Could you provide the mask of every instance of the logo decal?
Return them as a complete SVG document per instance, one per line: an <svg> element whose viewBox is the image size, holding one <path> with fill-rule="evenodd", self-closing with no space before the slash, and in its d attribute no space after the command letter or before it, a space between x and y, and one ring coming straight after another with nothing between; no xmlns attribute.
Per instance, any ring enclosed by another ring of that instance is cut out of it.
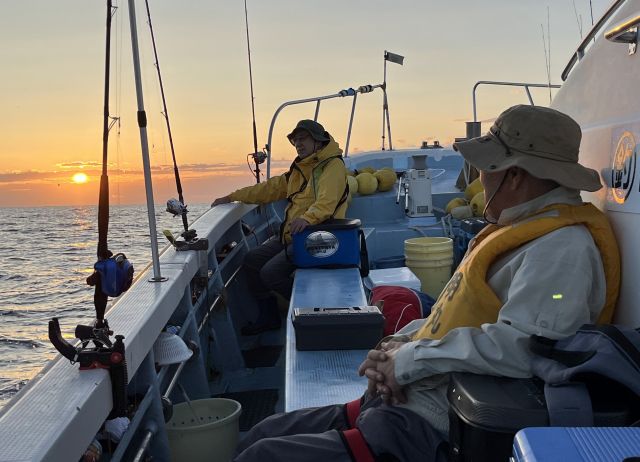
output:
<svg viewBox="0 0 640 462"><path fill-rule="evenodd" d="M611 174L612 176L611 181L613 198L617 204L623 204L627 199L631 191L634 182L636 166L636 162L635 147L636 143L632 133L625 131L619 138L614 156Z"/></svg>
<svg viewBox="0 0 640 462"><path fill-rule="evenodd" d="M317 231L308 235L305 241L305 250L312 256L318 258L326 258L335 254L339 247L339 241L335 235L327 231Z"/></svg>

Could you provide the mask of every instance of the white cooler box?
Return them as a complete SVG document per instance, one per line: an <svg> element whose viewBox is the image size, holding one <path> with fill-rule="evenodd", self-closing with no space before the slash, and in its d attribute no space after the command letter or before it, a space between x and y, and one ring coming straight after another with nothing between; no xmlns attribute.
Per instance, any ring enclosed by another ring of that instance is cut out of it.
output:
<svg viewBox="0 0 640 462"><path fill-rule="evenodd" d="M421 289L421 282L408 267L399 267L395 268L387 268L370 270L368 276L362 280L366 288L370 290L378 286L401 286L420 291Z"/></svg>

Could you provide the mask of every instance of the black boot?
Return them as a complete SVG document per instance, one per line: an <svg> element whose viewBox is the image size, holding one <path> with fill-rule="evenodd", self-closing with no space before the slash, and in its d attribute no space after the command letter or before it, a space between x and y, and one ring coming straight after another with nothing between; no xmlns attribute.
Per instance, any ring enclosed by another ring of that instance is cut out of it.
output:
<svg viewBox="0 0 640 462"><path fill-rule="evenodd" d="M269 297L267 299L258 299L259 315L256 321L241 328L242 335L256 335L263 332L280 328L281 322L280 315L278 309L276 297Z"/></svg>

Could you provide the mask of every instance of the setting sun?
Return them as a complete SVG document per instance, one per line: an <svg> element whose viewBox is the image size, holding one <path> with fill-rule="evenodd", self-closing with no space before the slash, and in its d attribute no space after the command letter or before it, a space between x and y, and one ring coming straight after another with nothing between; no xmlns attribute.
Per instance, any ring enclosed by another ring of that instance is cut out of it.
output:
<svg viewBox="0 0 640 462"><path fill-rule="evenodd" d="M82 173L77 173L72 177L72 181L77 184L87 183L86 182L88 181L88 178L86 174Z"/></svg>

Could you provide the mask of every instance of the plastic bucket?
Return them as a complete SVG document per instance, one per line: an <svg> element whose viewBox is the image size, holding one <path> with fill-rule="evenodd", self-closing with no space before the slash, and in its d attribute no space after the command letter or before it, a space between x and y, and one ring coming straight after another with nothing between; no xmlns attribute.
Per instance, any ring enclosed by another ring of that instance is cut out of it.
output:
<svg viewBox="0 0 640 462"><path fill-rule="evenodd" d="M405 252L406 264L421 282L421 290L436 299L450 278L453 264L453 243L452 239L444 237L419 237L405 240L404 248Z"/></svg>
<svg viewBox="0 0 640 462"><path fill-rule="evenodd" d="M239 419L241 412L241 405L237 401L220 398L211 398L191 401L191 407L186 403L181 403L173 407L173 414L166 426L172 461L209 462L227 462L231 460L238 440L239 428Z"/></svg>

